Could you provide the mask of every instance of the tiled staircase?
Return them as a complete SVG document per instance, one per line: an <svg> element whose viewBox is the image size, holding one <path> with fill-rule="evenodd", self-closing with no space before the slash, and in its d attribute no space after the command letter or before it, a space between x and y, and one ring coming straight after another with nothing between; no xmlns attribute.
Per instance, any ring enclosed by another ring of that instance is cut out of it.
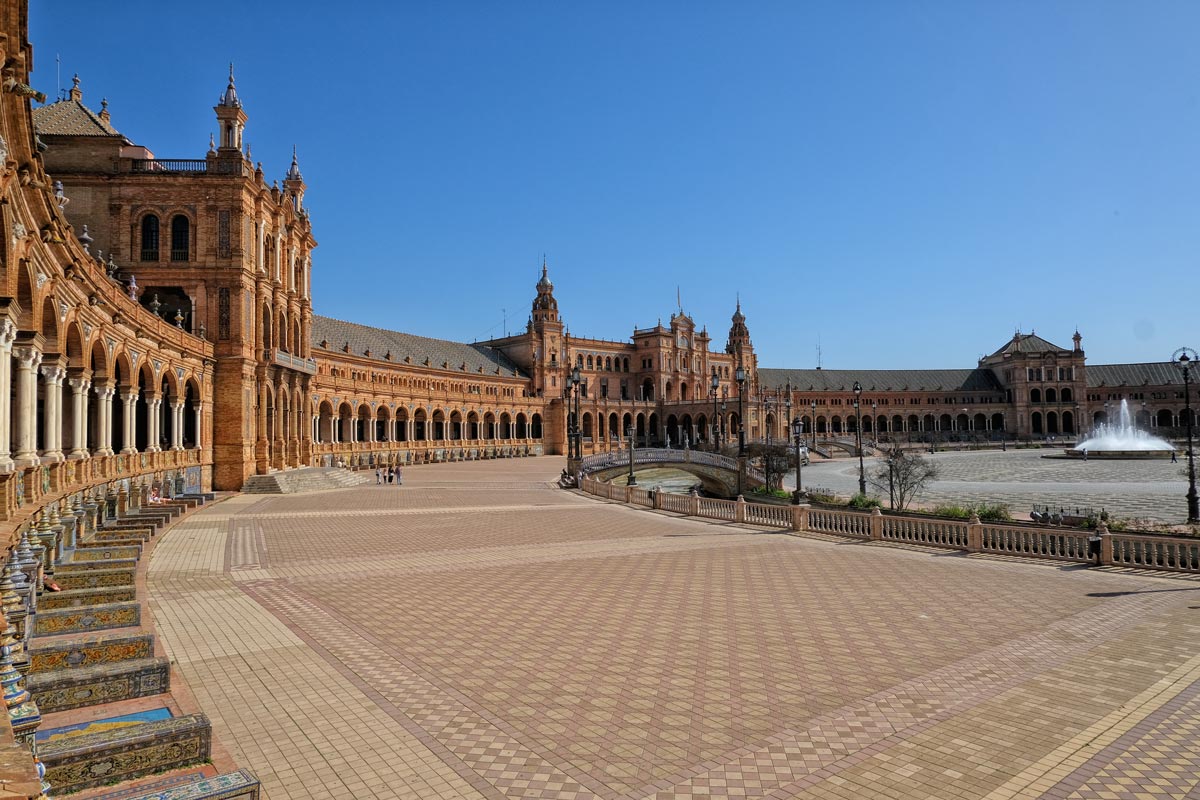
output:
<svg viewBox="0 0 1200 800"><path fill-rule="evenodd" d="M187 510L205 501L202 497L166 501L130 511L122 518L105 520L102 527L77 542L47 574L47 586L29 620L33 635L27 651L27 687L42 715L37 749L55 798L81 791L87 797L103 797L120 785L121 797L185 797L258 798L258 782L247 772L214 775L211 765L211 727L205 714L183 714L170 694L170 662L154 652L154 634L143 629L136 587L137 567L143 550L163 527ZM146 778L170 771L169 777Z"/></svg>
<svg viewBox="0 0 1200 800"><path fill-rule="evenodd" d="M254 475L247 479L242 488L243 493L254 494L287 494L345 488L365 484L371 482L371 476L365 472L356 473L342 468L309 467L272 473L264 475Z"/></svg>

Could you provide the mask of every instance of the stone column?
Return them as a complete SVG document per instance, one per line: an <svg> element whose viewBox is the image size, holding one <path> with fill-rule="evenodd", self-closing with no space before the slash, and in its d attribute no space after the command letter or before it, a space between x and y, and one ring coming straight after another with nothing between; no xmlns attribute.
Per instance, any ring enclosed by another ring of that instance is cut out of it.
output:
<svg viewBox="0 0 1200 800"><path fill-rule="evenodd" d="M138 388L130 388L126 393L120 394L124 424L122 447L120 453L125 454L133 454L138 452L136 448L136 404L139 394Z"/></svg>
<svg viewBox="0 0 1200 800"><path fill-rule="evenodd" d="M196 449L201 449L203 440L203 411L204 407L202 402L196 401L193 406L195 422L195 445Z"/></svg>
<svg viewBox="0 0 1200 800"><path fill-rule="evenodd" d="M0 470L6 470L12 467L11 446L12 408L11 402L12 386L11 362L16 332L16 327L11 320L5 319L0 323Z"/></svg>
<svg viewBox="0 0 1200 800"><path fill-rule="evenodd" d="M146 401L147 415L146 437L147 441L146 452L157 452L161 450L159 443L161 434L161 408L163 400L160 396L149 396Z"/></svg>
<svg viewBox="0 0 1200 800"><path fill-rule="evenodd" d="M98 401L97 425L98 427L96 440L97 444L97 455L104 456L113 456L112 437L112 401L115 391L113 387L106 385L97 385L94 390Z"/></svg>
<svg viewBox="0 0 1200 800"><path fill-rule="evenodd" d="M170 449L175 450L183 450L183 439L184 413L185 405L183 401L175 401L170 404L172 419L172 431Z"/></svg>
<svg viewBox="0 0 1200 800"><path fill-rule="evenodd" d="M34 346L24 345L13 347L13 354L17 361L16 388L16 407L12 410L15 424L14 460L18 466L31 466L39 463L35 448L35 433L37 423L36 384L36 372L43 354Z"/></svg>
<svg viewBox="0 0 1200 800"><path fill-rule="evenodd" d="M69 378L68 383L71 389L73 397L72 410L72 447L68 457L72 459L79 459L88 457L87 443L88 397L88 391L91 385L89 380L84 378Z"/></svg>
<svg viewBox="0 0 1200 800"><path fill-rule="evenodd" d="M43 442L44 446L43 453L44 459L50 461L64 461L62 449L62 386L67 371L56 363L41 366L41 372L45 380L43 403Z"/></svg>

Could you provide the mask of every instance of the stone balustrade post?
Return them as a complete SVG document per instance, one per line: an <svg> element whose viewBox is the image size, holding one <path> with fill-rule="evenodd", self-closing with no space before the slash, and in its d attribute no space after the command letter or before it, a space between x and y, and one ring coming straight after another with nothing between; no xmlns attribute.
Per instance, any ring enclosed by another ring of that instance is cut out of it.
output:
<svg viewBox="0 0 1200 800"><path fill-rule="evenodd" d="M699 516L699 494L693 489L689 496L689 516Z"/></svg>
<svg viewBox="0 0 1200 800"><path fill-rule="evenodd" d="M811 506L806 503L802 504L797 504L792 506L792 530L795 532L808 530L808 516Z"/></svg>
<svg viewBox="0 0 1200 800"><path fill-rule="evenodd" d="M881 510L878 506L872 509L869 522L869 536L872 541L880 541L883 537L883 519Z"/></svg>
<svg viewBox="0 0 1200 800"><path fill-rule="evenodd" d="M967 531L967 552L975 553L983 551L983 527L977 514L973 511L968 522Z"/></svg>
<svg viewBox="0 0 1200 800"><path fill-rule="evenodd" d="M744 523L746 519L746 508L747 504L743 495L738 495L735 502L735 523Z"/></svg>
<svg viewBox="0 0 1200 800"><path fill-rule="evenodd" d="M1097 533L1100 539L1099 546L1099 565L1104 566L1111 566L1113 563L1113 545L1112 536L1104 520L1099 520L1097 528Z"/></svg>
<svg viewBox="0 0 1200 800"><path fill-rule="evenodd" d="M127 511L129 499L129 493L123 484L117 492L116 518L124 517Z"/></svg>

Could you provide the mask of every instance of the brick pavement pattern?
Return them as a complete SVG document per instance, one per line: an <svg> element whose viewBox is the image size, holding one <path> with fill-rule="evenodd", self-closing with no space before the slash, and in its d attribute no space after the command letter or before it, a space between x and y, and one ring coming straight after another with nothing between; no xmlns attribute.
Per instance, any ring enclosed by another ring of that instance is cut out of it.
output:
<svg viewBox="0 0 1200 800"><path fill-rule="evenodd" d="M1200 583L1163 576L946 554L764 532L624 507L552 488L560 458L406 468L404 486L370 486L303 496L237 497L192 516L156 546L149 574L150 591L163 641L236 761L257 771L269 798L703 798L1183 798L1200 793Z"/></svg>

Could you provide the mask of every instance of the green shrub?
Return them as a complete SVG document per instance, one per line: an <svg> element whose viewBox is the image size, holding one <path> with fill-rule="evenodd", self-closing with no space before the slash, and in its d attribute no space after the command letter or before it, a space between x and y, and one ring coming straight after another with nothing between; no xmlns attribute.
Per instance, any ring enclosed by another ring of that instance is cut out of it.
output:
<svg viewBox="0 0 1200 800"><path fill-rule="evenodd" d="M844 501L840 501L836 496L830 494L820 493L809 493L809 499L813 502L829 505L845 505Z"/></svg>
<svg viewBox="0 0 1200 800"><path fill-rule="evenodd" d="M931 512L933 515L953 518L958 519L969 519L971 515L971 509L965 507L950 505L942 505L934 508Z"/></svg>
<svg viewBox="0 0 1200 800"><path fill-rule="evenodd" d="M931 513L935 515L957 519L970 519L973 511L981 521L997 522L1002 521L1011 521L1012 517L1008 505L1001 503L981 503L981 504L966 506L944 505L934 508Z"/></svg>
<svg viewBox="0 0 1200 800"><path fill-rule="evenodd" d="M881 505L879 500L857 492L850 500L848 504L849 507L859 509L866 509L877 508Z"/></svg>

